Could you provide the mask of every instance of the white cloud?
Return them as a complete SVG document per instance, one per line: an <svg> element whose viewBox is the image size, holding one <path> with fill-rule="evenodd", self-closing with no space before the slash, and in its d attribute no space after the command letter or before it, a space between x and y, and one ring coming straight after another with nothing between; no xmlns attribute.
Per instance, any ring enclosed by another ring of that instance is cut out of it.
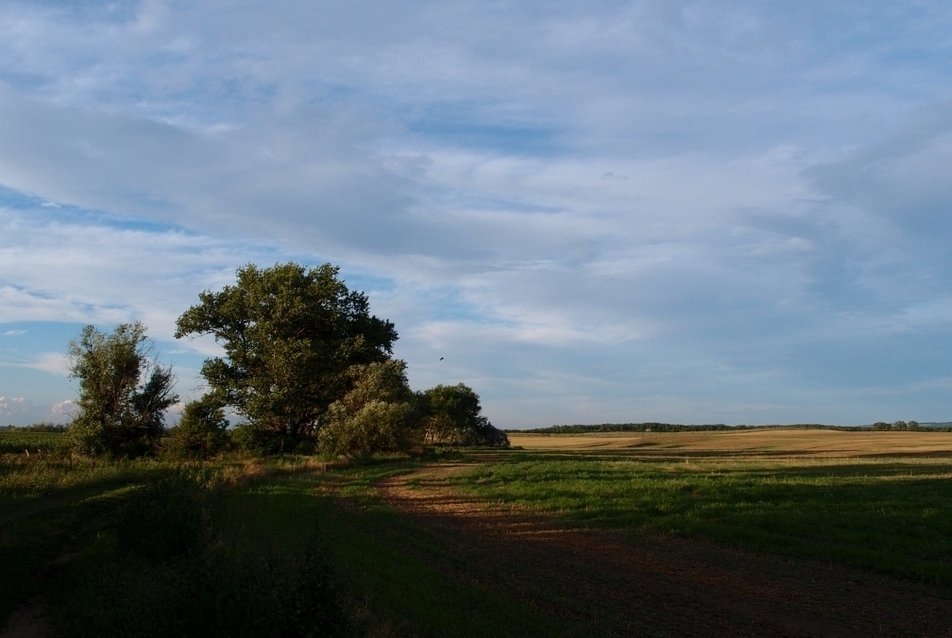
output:
<svg viewBox="0 0 952 638"><path fill-rule="evenodd" d="M68 421L74 417L78 411L78 407L73 400L67 399L54 404L49 411L49 420L56 422L63 422Z"/></svg>
<svg viewBox="0 0 952 638"><path fill-rule="evenodd" d="M67 376L70 371L70 366L68 358L62 353L49 352L41 354L36 360L22 365L26 367L61 376Z"/></svg>
<svg viewBox="0 0 952 638"><path fill-rule="evenodd" d="M0 420L9 422L18 421L24 418L29 418L34 411L34 403L25 397L4 397L0 396Z"/></svg>
<svg viewBox="0 0 952 638"><path fill-rule="evenodd" d="M170 340L175 318L190 305L197 302L198 293L207 288L217 288L233 280L235 269L249 261L272 262L295 255L290 252L279 253L267 246L220 240L167 227L141 227L102 217L90 219L76 212L65 214L0 208L0 294L0 323L41 320L109 325L140 318L152 328L156 337Z"/></svg>
<svg viewBox="0 0 952 638"><path fill-rule="evenodd" d="M453 369L420 367L419 383L439 382L448 373L492 387L488 404L509 414L553 400L545 388L583 388L563 401L595 414L652 413L793 414L798 388L837 362L809 358L827 343L949 330L948 171L950 148L946 62L952 11L939 5L793 4L645 1L595 4L428 2L286 6L253 2L225 9L219 2L94 4L77 7L8 3L0 8L0 184L36 201L0 209L0 323L38 320L106 325L142 318L160 340L170 340L175 318L206 288L220 288L247 260L266 265L287 259L342 263L347 277L386 281L373 295L374 310L394 320L403 337L397 349L412 365L429 366L438 350L452 353ZM711 400L724 369L734 370L752 390ZM196 355L221 352L207 339L173 346L193 375ZM629 388L653 371L668 384L631 400ZM532 396L503 402L507 384ZM54 359L35 359L38 369L55 370Z"/></svg>

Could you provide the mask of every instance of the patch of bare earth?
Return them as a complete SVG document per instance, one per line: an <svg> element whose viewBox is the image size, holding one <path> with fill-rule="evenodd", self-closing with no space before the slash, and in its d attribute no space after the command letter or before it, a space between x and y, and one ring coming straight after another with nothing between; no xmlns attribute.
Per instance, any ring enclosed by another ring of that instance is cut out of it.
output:
<svg viewBox="0 0 952 638"><path fill-rule="evenodd" d="M577 636L909 636L952 637L952 600L923 585L857 569L805 560L761 555L700 540L669 537L636 537L567 527L555 520L518 514L461 496L446 485L445 476L472 467L468 464L434 466L383 481L377 488L392 505L413 517L461 560L435 567L458 578L516 598L540 614L558 619Z"/></svg>
<svg viewBox="0 0 952 638"><path fill-rule="evenodd" d="M46 597L40 593L27 600L15 609L0 632L0 638L44 638L51 634ZM56 559L45 564L35 578L42 584L49 582L54 575L60 571L75 558L76 554L71 552L65 552Z"/></svg>
<svg viewBox="0 0 952 638"><path fill-rule="evenodd" d="M0 635L3 638L42 638L49 635L49 629L46 614L45 602L40 598L36 598L22 605L12 614Z"/></svg>

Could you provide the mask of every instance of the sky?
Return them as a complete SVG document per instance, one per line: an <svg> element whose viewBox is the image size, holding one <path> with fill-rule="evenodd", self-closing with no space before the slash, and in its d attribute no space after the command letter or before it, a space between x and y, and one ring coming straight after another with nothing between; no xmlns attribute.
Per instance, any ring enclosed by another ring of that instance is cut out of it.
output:
<svg viewBox="0 0 952 638"><path fill-rule="evenodd" d="M336 264L350 289L367 292L373 313L394 322L400 335L394 355L405 360L413 389L465 382L481 396L485 416L502 428L612 422L865 424L881 420L952 421L952 6L939 1L826 1L666 0L569 2L367 1L5 1L0 4L0 425L68 420L79 385L68 377L67 345L87 323L105 330L134 319L146 323L160 362L174 366L183 399L201 394L200 362L221 351L211 339L174 340L174 320L206 290L219 290L247 263Z"/></svg>

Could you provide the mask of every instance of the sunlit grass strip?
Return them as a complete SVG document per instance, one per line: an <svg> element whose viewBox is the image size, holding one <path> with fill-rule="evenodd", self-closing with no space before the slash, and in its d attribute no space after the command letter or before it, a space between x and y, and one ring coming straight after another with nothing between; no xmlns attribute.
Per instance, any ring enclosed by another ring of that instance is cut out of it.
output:
<svg viewBox="0 0 952 638"><path fill-rule="evenodd" d="M558 516L580 525L642 533L699 536L771 553L806 556L885 571L948 587L952 586L952 493L952 463L945 459L894 459L865 462L832 460L743 464L735 461L668 462L622 461L583 457L548 459L536 454L487 465L448 479L460 491L522 511Z"/></svg>

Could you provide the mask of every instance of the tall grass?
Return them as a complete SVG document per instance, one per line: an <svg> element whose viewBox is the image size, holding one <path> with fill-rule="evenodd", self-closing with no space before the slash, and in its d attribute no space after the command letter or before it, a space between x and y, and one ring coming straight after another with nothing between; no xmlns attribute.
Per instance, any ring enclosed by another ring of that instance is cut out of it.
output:
<svg viewBox="0 0 952 638"><path fill-rule="evenodd" d="M0 455L0 502L6 506L0 515L0 519L16 501L61 495L77 488L98 489L108 483L118 483L145 479L156 472L167 471L168 466L149 459L115 462L108 462L82 457L72 457L60 454L43 456Z"/></svg>
<svg viewBox="0 0 952 638"><path fill-rule="evenodd" d="M229 523L221 508L222 495L209 487L209 472L182 471L145 485L127 495L104 530L91 539L59 588L60 611L57 617L59 634L68 637L156 637L173 636L290 638L316 636L342 636L350 633L339 595L318 543L314 539L314 530L297 530L305 534L304 542L289 553L273 552L263 547L246 547L236 542L234 519Z"/></svg>
<svg viewBox="0 0 952 638"><path fill-rule="evenodd" d="M405 458L378 459L354 466L299 456L260 458L224 457L208 463L172 463L155 460L103 461L52 455L7 455L0 460L0 625L18 601L45 590L58 636L84 638L88 636L243 636L293 638L299 636L538 636L559 634L548 622L488 589L450 578L439 567L448 563L457 571L461 562L410 518L393 510L375 494L375 482L418 466ZM39 581L36 575L65 555L75 556L63 572Z"/></svg>

